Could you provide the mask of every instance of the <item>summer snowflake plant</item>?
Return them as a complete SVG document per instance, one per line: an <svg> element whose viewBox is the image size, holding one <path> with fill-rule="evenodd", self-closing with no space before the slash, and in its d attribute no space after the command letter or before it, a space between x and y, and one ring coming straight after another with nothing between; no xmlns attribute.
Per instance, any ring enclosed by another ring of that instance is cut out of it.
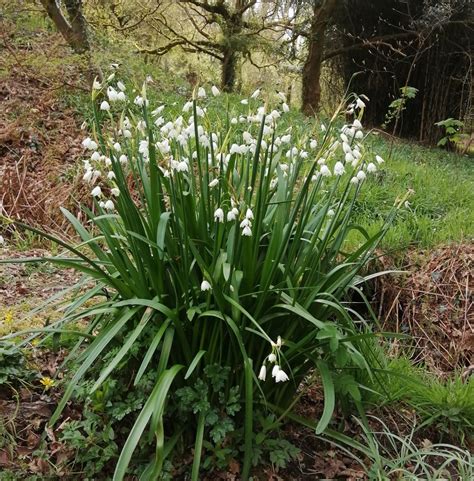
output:
<svg viewBox="0 0 474 481"><path fill-rule="evenodd" d="M224 108L225 97L213 86L209 96L203 86L181 107L150 102L145 86L139 96L131 96L125 85L111 77L104 83L94 82L92 96L94 121L84 142L84 182L89 186L94 208L82 208L88 221L82 224L68 210L62 210L83 241L75 247L44 232L67 250L60 256L44 259L85 273L84 286L94 285L70 305L63 320L48 328L56 330L82 319L89 319L88 328L72 353L79 353L76 367L51 422L55 423L83 377L97 373L90 395L99 390L109 378L125 378L131 390L145 379L152 380L149 396L131 428L115 469L114 480L124 480L132 455L142 439L155 439L156 449L140 479L156 480L166 459L171 461L180 448L189 452L191 438L194 446L193 479L198 479L202 454L231 433L242 433L243 441L235 448L242 461L241 479L249 479L256 441L257 413L274 413L280 420L291 414L301 382L310 376L322 378L326 404L316 431L326 430L335 406L336 391L344 394L352 368L368 369L370 323L349 306L351 290L363 298L360 273L386 230L401 200L380 232L372 238L352 221L353 208L368 176L384 161L365 149L361 119L366 103L355 95L348 108L355 120L337 129L340 110L310 138L298 136L285 120L289 110L283 92L260 103L265 94L259 89L237 107L244 112L234 113ZM344 241L353 228L361 233L361 244L351 252ZM194 408L186 416L180 409L181 404L196 398ZM219 434L214 427L218 415L227 428ZM357 401L358 385L353 379L349 392Z"/></svg>

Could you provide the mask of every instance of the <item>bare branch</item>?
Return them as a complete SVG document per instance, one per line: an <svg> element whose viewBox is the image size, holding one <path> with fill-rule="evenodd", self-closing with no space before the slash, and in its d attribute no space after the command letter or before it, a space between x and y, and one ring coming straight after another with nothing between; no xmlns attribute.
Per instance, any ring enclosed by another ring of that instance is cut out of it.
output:
<svg viewBox="0 0 474 481"><path fill-rule="evenodd" d="M347 53L351 51L356 50L363 48L370 48L379 45L383 45L388 46L396 52L401 54L400 50L394 48L389 42L392 41L398 41L411 38L415 39L419 36L419 32L403 32L405 33L394 34L377 37L371 39L363 40L361 42L337 49L328 52L323 55L323 61L325 61L335 57L339 55Z"/></svg>
<svg viewBox="0 0 474 481"><path fill-rule="evenodd" d="M239 15L243 15L247 10L256 5L257 1L256 0L252 0L247 3L244 3L237 13Z"/></svg>

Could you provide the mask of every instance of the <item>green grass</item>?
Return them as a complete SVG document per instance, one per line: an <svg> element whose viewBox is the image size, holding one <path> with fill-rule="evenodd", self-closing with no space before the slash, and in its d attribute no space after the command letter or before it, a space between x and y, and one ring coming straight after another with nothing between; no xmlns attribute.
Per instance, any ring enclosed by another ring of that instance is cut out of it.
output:
<svg viewBox="0 0 474 481"><path fill-rule="evenodd" d="M396 142L393 146L391 158L390 153L391 147L389 143L380 138L373 138L374 149L387 160L384 170L371 180L371 188L365 190L359 201L359 221L370 231L376 230L391 206L391 199L411 188L414 192L410 199L410 206L398 216L393 226L384 240L383 245L388 250L401 251L413 246L428 248L449 242L470 242L474 235L474 169L472 157L462 156L435 148L426 148L412 143Z"/></svg>
<svg viewBox="0 0 474 481"><path fill-rule="evenodd" d="M407 481L417 481L421 479L428 481L447 480L472 480L474 475L473 457L468 449L463 449L455 445L443 443L433 443L430 439L426 439L421 443L417 438L420 426L413 425L410 432L401 434L395 430L381 419L370 416L372 422L376 422L378 426L375 431L363 422L358 420L363 432L362 437L362 450L352 438L346 438L346 444L360 451L364 458L355 457L362 467L366 467L370 458L370 467L366 469L367 479L381 481L396 479Z"/></svg>
<svg viewBox="0 0 474 481"><path fill-rule="evenodd" d="M395 406L399 404L408 406L415 411L422 421L419 427L431 427L436 429L439 439L458 440L463 443L467 438L472 437L474 425L474 378L463 380L460 372L454 372L447 379L442 379L430 372L423 366L415 366L409 358L404 356L388 359L384 350L380 348L379 355L384 371L381 375L383 379L384 393L376 394L367 390L365 400L367 404L376 406L387 405ZM378 386L372 385L373 390L379 391Z"/></svg>

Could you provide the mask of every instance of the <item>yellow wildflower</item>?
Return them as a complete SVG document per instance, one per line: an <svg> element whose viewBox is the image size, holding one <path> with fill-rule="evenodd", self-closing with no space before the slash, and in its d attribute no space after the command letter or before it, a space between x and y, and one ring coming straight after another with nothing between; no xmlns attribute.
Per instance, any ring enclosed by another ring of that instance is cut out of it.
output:
<svg viewBox="0 0 474 481"><path fill-rule="evenodd" d="M46 391L55 385L55 381L49 377L42 377L40 381L40 382L44 387Z"/></svg>
<svg viewBox="0 0 474 481"><path fill-rule="evenodd" d="M13 323L13 312L10 308L10 310L6 311L4 318L4 321L6 325L10 327Z"/></svg>

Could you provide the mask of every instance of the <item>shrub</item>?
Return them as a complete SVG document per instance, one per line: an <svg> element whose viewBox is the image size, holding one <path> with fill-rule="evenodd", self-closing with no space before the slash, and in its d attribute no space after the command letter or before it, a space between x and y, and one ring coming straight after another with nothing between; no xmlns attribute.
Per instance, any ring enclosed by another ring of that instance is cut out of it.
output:
<svg viewBox="0 0 474 481"><path fill-rule="evenodd" d="M291 126L283 133L280 119L288 111L283 94L278 94L280 107L273 110L258 105L258 91L249 101L248 112L231 119L215 86L210 100L201 87L173 120L164 120L165 113L178 110L172 106L151 107L145 88L133 101L127 101L126 87L111 75L104 85L95 82L92 96L94 119L90 136L82 143L89 158L84 161L84 180L91 184L94 208L82 208L87 222L83 225L68 210L62 210L83 241L75 246L47 233L40 234L58 243L66 252L43 260L79 270L95 284L72 302L63 319L47 329L62 329L69 323L89 318L89 325L71 354L79 354L64 395L50 421L55 423L83 378L97 373L88 394L93 397L108 379L120 379L128 383L124 390L133 390L146 379L153 379L148 396L135 418L116 465L114 479L123 480L137 444L154 439L155 450L140 479L156 479L175 452L194 444L192 479L198 479L203 450L227 458L242 457L241 479L248 479L255 452L271 449L271 434L297 401L300 382L309 376L321 376L326 402L316 430L321 433L330 422L337 396L359 397L359 387L350 374L353 367L370 370L367 343L371 324L347 304L351 294L364 280L358 273L368 261L403 199L398 202L379 232L371 237L351 220L355 201L367 177L384 161L364 149L361 119L364 103L354 95L352 109L355 119L339 131L335 127L342 105L327 127L323 126L315 139L293 137ZM361 243L347 253L345 239L352 230L359 231ZM295 453L285 446L282 455L273 456L279 464ZM275 421L263 423L265 413ZM256 427L265 425L262 438Z"/></svg>
<svg viewBox="0 0 474 481"><path fill-rule="evenodd" d="M435 123L436 126L444 128L444 135L436 145L440 147L455 148L457 144L470 137L466 134L462 133L464 126L464 122L453 118L449 118Z"/></svg>

